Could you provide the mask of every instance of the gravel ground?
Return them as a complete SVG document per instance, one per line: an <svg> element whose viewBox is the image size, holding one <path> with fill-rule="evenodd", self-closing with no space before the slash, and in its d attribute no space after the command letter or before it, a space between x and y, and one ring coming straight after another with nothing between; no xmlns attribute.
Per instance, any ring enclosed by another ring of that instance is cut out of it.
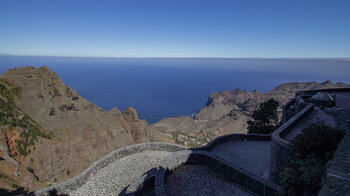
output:
<svg viewBox="0 0 350 196"><path fill-rule="evenodd" d="M229 195L246 196L253 195L248 192L233 184L227 181L222 177L211 169L203 166L197 165L185 165L181 167L174 170L167 179L165 187L166 193L169 196L189 196L187 195L196 196L204 196L209 195L224 196Z"/></svg>
<svg viewBox="0 0 350 196"><path fill-rule="evenodd" d="M223 158L250 172L265 178L269 177L268 176L269 165L270 159L270 153L271 141L234 141L232 142L227 142L220 145L212 149L211 152Z"/></svg>
<svg viewBox="0 0 350 196"><path fill-rule="evenodd" d="M142 176L146 172L151 169L158 166L163 159L167 156L171 154L171 152L163 151L143 151L145 152L135 154L121 158L112 163L100 170L95 174L91 176L85 184L69 194L73 196L82 195L117 195L122 192L122 190L135 180Z"/></svg>

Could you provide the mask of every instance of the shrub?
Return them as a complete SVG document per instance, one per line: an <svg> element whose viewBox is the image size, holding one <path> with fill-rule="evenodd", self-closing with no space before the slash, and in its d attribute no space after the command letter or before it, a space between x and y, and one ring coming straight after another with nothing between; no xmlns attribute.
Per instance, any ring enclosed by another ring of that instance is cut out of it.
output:
<svg viewBox="0 0 350 196"><path fill-rule="evenodd" d="M344 136L345 132L331 127L324 124L310 124L309 126L302 130L301 134L295 137L292 142L293 151L292 152L292 159L291 161L284 170L281 175L281 182L284 193L290 195L302 195L305 191L312 195L312 194L316 195L321 185L322 180L326 170L326 163L332 158L339 143Z"/></svg>
<svg viewBox="0 0 350 196"><path fill-rule="evenodd" d="M23 132L20 133L20 139L16 143L16 147L20 155L24 155L24 156L28 155L31 151L27 147L34 145L37 140L38 140L38 136L43 137L49 139L53 136L51 132L47 132L41 129L39 125L28 115L22 112L20 108L17 107L14 101L14 97L19 97L21 94L21 88L15 86L7 80L0 79L0 95L3 97L0 97L0 125L7 125L11 129L17 127L23 128ZM24 118L20 119L20 117L22 114Z"/></svg>

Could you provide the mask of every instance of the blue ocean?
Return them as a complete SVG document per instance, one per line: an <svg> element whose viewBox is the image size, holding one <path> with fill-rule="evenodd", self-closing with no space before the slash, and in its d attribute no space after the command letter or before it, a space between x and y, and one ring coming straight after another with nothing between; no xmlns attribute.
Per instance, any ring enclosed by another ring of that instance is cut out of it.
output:
<svg viewBox="0 0 350 196"><path fill-rule="evenodd" d="M4 73L7 69L22 66L29 66L40 67L47 64L51 70L55 71L66 84L75 90L83 97L106 110L116 107L122 110L129 106L134 107L138 112L141 119L145 119L150 123L154 123L166 117L173 117L193 114L199 111L205 104L210 93L239 88L248 91L257 90L263 92L267 92L281 83L299 81L320 81L330 80L334 82L341 82L350 83L350 59L264 59L252 58L248 59L212 58L93 58L71 57L38 57L16 56L0 56L0 73Z"/></svg>

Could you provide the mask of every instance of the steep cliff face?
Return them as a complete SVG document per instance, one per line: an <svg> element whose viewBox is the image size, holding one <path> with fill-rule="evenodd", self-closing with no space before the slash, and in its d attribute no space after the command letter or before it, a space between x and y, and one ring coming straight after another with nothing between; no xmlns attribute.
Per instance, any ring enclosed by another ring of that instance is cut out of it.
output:
<svg viewBox="0 0 350 196"><path fill-rule="evenodd" d="M52 139L40 139L26 156L22 156L20 164L27 168L30 165L32 171L40 180L44 186L67 179L80 173L98 159L110 152L118 148L142 142L156 141L169 141L168 135L155 136L157 132L152 133L146 121L140 120L135 109L129 108L122 112L115 108L110 111L105 111L82 97L76 92L62 82L60 78L46 66L40 68L26 67L11 69L4 73L0 78L8 81L21 88L21 96L14 100L19 109L32 118L45 131L52 134ZM28 188L32 190L34 187L29 184Z"/></svg>
<svg viewBox="0 0 350 196"><path fill-rule="evenodd" d="M199 113L198 113L193 117L197 120L216 120L229 113L234 109L241 109L246 101L250 99L251 99L257 95L258 95L262 94L258 92L251 93L238 89L237 89L233 91L225 91L218 93L211 93L208 99L206 106L201 109Z"/></svg>
<svg viewBox="0 0 350 196"><path fill-rule="evenodd" d="M281 117L282 106L287 103L290 99L294 98L296 92L306 90L328 88L340 88L349 87L349 85L342 83L336 83L334 84L330 81L326 81L322 83L314 82L300 82L286 83L278 86L274 89L266 93L262 93L257 91L249 92L238 89L231 91L226 91L215 93L211 93L205 106L194 116L194 120L188 117L166 118L156 123L151 125L153 130L159 130L164 132L177 133L172 136L187 138L186 144L202 145L214 138L221 135L233 133L247 133L247 121L251 119L251 114L259 105L261 103L271 98L277 100L280 104L279 112ZM199 142L190 142L193 138ZM184 141L180 144L185 144L185 138Z"/></svg>
<svg viewBox="0 0 350 196"><path fill-rule="evenodd" d="M257 91L249 92L238 89L231 91L225 91L217 93L212 93L209 97L206 106L201 109L200 112L195 115L195 120L217 120L234 110L239 110L245 112L249 114L261 103L271 98L277 100L280 104L282 106L295 96L295 93L299 91L306 90L328 88L335 88L350 87L346 84L342 83L337 83L333 84L330 80L322 83L314 82L300 82L286 83L278 86L274 89L266 93L261 93Z"/></svg>

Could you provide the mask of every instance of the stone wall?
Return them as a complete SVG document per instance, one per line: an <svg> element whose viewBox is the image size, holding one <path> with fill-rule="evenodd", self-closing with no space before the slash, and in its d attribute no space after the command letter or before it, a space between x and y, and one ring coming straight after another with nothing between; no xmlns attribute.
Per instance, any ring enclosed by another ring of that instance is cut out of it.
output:
<svg viewBox="0 0 350 196"><path fill-rule="evenodd" d="M205 151L210 151L215 147L227 142L238 141L267 141L271 140L271 134L228 134L230 135L226 135L218 137L213 140L205 146L201 147L194 148L190 149L193 150L200 151L198 150Z"/></svg>
<svg viewBox="0 0 350 196"><path fill-rule="evenodd" d="M283 124L289 120L289 115L287 114L288 108L289 108L295 104L296 99L294 97L293 99L289 101L283 106L282 117L282 124Z"/></svg>
<svg viewBox="0 0 350 196"><path fill-rule="evenodd" d="M263 134L231 134L218 137L213 140L205 146L189 149L193 154L189 163L200 163L203 161L203 157L196 155L201 153L200 151L210 151L215 147L221 144L231 141L249 141L253 140L258 141L267 141L271 140L271 135ZM124 195L130 196L137 195L141 195L145 192L153 192L155 187L159 186L153 183L155 183L156 176L160 175L163 176L162 169L156 172L149 172L133 183L129 186L127 188ZM256 180L255 178L256 176L247 172L241 172L239 176L242 178L246 175L244 178L248 178L247 182L251 181L248 179L255 179L254 181L253 184L260 184L259 186L265 186L261 184L266 183L266 180L258 176ZM175 158L171 158L165 161L166 164L175 166L179 161L179 157ZM275 184L274 190L280 189ZM194 160L196 156L200 158L198 160ZM215 160L222 160L220 157ZM183 162L187 162L184 159ZM203 152L204 154L208 152ZM236 174L232 176L237 176ZM212 165L213 167L217 166ZM257 186L259 185L254 185ZM158 194L159 196L159 191Z"/></svg>
<svg viewBox="0 0 350 196"><path fill-rule="evenodd" d="M161 164L157 175L155 179L155 195L160 196L165 196L166 194L165 185L168 177L176 168L180 167L185 164L200 165L210 168L215 170L215 172L223 176L227 180L236 184L240 185L249 191L259 195L267 196L278 195L281 188L268 180L250 173L232 163L229 162L219 157L212 153L203 151L192 151L188 150L174 153L165 159Z"/></svg>
<svg viewBox="0 0 350 196"><path fill-rule="evenodd" d="M311 90L301 91L296 93L296 96L308 95L311 96L319 92L335 93L336 92L350 92L350 88L331 88L329 89L321 89Z"/></svg>
<svg viewBox="0 0 350 196"><path fill-rule="evenodd" d="M295 125L299 122L305 117L312 111L313 111L314 104L310 103L312 104L307 105L303 110L298 113L293 117L281 126L276 130L273 133L271 137L271 154L269 170L269 179L274 182L274 183L279 184L280 180L279 176L288 162L290 161L291 157L292 148L290 146L290 141L284 140L283 137L287 135Z"/></svg>
<svg viewBox="0 0 350 196"><path fill-rule="evenodd" d="M80 174L68 180L52 186L33 192L34 195L49 195L53 192L57 194L69 194L71 191L76 189L85 183L89 177L89 176L93 175L98 171L116 160L133 154L145 151L165 151L174 152L179 151L187 149L182 146L174 144L159 142L152 142L150 143L146 143L138 144L121 148L113 151L104 157L97 161L93 163L90 167Z"/></svg>

